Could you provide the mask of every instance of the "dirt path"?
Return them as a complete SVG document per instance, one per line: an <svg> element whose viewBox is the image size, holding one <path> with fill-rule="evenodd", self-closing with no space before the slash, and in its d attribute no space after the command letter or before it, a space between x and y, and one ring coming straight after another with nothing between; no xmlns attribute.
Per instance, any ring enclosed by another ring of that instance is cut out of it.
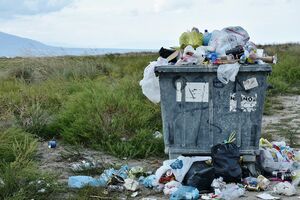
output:
<svg viewBox="0 0 300 200"><path fill-rule="evenodd" d="M262 131L263 135L268 135L274 140L279 141L283 140L294 145L299 146L300 142L300 95L296 95L294 96L279 96L272 99L273 104L271 110L272 115L268 116L263 116L263 121L262 123L263 129Z"/></svg>

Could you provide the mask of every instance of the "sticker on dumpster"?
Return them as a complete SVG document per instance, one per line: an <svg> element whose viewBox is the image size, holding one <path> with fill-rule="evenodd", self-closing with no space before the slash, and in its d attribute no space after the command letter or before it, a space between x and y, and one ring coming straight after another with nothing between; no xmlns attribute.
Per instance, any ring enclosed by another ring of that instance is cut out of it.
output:
<svg viewBox="0 0 300 200"><path fill-rule="evenodd" d="M258 86L258 83L256 78L254 77L249 79L248 78L245 82L244 80L243 83L245 90L249 90Z"/></svg>
<svg viewBox="0 0 300 200"><path fill-rule="evenodd" d="M176 82L176 100L177 102L181 102L182 98L182 94L181 89L182 83L180 82Z"/></svg>
<svg viewBox="0 0 300 200"><path fill-rule="evenodd" d="M257 98L257 94L256 94L253 96L248 96L241 94L241 108L243 112L251 112L256 110Z"/></svg>
<svg viewBox="0 0 300 200"><path fill-rule="evenodd" d="M209 88L209 83L190 82L189 82L186 83L185 92L185 101L188 102L208 102Z"/></svg>
<svg viewBox="0 0 300 200"><path fill-rule="evenodd" d="M228 111L232 112L236 112L237 105L236 94L237 93L231 93L230 96L230 110Z"/></svg>

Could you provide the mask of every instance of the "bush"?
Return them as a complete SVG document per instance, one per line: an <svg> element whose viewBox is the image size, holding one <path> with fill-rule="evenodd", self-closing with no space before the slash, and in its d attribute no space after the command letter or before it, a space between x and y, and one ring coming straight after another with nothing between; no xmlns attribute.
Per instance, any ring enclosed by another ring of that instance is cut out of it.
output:
<svg viewBox="0 0 300 200"><path fill-rule="evenodd" d="M34 154L36 149L37 143L33 136L27 133L20 129L11 128L0 132L0 157L2 162L18 162L24 160L31 160Z"/></svg>
<svg viewBox="0 0 300 200"><path fill-rule="evenodd" d="M269 76L269 81L272 85L274 88L271 93L273 94L284 93L289 93L294 92L293 87L300 84L300 45L296 44L283 44L281 45L277 45L267 46L266 45L265 50L272 55L277 54L278 56L278 64L274 65L273 66L272 73L270 77ZM298 86L298 90L299 92L299 88Z"/></svg>
<svg viewBox="0 0 300 200"><path fill-rule="evenodd" d="M20 129L14 129L12 128L5 131L0 131L0 199L49 199L49 195L57 189L57 185L54 180L55 177L51 178L50 176L40 172L35 164L33 160L36 152L37 142L32 135L25 132ZM38 190L42 189L43 187L46 191L43 193L39 193Z"/></svg>
<svg viewBox="0 0 300 200"><path fill-rule="evenodd" d="M161 148L154 151L151 137L155 130L161 130L161 126L160 109L159 105L154 105L144 98L137 82L133 77L133 80L127 79L123 79L118 83L93 82L89 82L82 91L76 94L70 98L59 115L55 126L65 140L73 144L81 144L91 146L97 146L116 155L121 156L142 157L142 154L153 155L157 155ZM139 153L135 154L130 151L137 151L142 142L141 138L148 138L143 141L151 150L146 151L143 147L143 153ZM117 147L118 142L120 146L115 151L112 147Z"/></svg>

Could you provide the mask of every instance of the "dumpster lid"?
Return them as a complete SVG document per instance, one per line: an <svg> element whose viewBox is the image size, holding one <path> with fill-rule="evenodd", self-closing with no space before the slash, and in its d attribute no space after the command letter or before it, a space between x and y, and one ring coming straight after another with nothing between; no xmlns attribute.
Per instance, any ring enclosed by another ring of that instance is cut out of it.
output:
<svg viewBox="0 0 300 200"><path fill-rule="evenodd" d="M171 65L168 65L164 66L159 66L155 67L155 72L156 74L165 73L188 73L207 72L217 72L218 66L213 66L208 67L203 65L187 65L179 66ZM260 65L256 64L257 65L241 65L239 69L239 72L270 72L273 70L272 69L271 65L267 64Z"/></svg>

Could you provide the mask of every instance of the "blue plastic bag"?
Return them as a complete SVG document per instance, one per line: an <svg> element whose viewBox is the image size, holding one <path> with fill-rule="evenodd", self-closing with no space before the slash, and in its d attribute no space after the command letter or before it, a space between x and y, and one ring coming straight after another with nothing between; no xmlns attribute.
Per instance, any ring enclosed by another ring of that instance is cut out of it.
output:
<svg viewBox="0 0 300 200"><path fill-rule="evenodd" d="M146 187L148 188L152 188L153 187L157 185L155 185L156 177L155 175L151 175L147 177L142 180L142 184Z"/></svg>
<svg viewBox="0 0 300 200"><path fill-rule="evenodd" d="M68 180L68 186L71 188L81 188L85 186L90 186L97 187L102 186L102 184L99 180L94 178L90 176L70 176Z"/></svg>
<svg viewBox="0 0 300 200"><path fill-rule="evenodd" d="M116 170L112 168L105 170L104 171L100 176L98 179L88 176L73 176L69 177L68 184L69 187L72 188L81 188L85 186L101 187L105 187L112 176L114 174L119 176L125 179L128 177L128 172L129 168L127 165L123 165L119 170Z"/></svg>
<svg viewBox="0 0 300 200"><path fill-rule="evenodd" d="M189 186L182 186L177 189L179 190L177 190L171 194L170 199L171 200L187 200L198 199L199 197L199 192L197 188Z"/></svg>

